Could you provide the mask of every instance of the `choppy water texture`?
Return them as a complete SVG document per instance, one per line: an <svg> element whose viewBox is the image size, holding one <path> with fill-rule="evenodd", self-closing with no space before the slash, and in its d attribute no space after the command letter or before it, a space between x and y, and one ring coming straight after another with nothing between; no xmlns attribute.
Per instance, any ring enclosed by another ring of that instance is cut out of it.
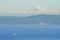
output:
<svg viewBox="0 0 60 40"><path fill-rule="evenodd" d="M37 25L0 25L0 40L60 40L60 25L47 25L43 26Z"/></svg>

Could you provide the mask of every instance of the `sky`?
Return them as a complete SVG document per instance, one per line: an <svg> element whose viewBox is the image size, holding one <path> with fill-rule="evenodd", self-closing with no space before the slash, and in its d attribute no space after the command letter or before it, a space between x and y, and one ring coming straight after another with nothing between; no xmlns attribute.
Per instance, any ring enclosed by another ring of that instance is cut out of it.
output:
<svg viewBox="0 0 60 40"><path fill-rule="evenodd" d="M60 0L0 0L0 16L3 15L12 15L13 16L14 15L25 16L39 14L52 14L50 13L55 14L59 14L60 12Z"/></svg>

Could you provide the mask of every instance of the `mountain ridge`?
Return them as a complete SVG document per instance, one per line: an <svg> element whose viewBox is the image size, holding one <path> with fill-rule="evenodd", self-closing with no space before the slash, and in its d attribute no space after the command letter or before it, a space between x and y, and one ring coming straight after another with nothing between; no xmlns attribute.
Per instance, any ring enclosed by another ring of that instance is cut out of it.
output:
<svg viewBox="0 0 60 40"><path fill-rule="evenodd" d="M35 15L26 17L14 16L0 16L0 24L34 24L43 23L56 24L60 24L60 15Z"/></svg>

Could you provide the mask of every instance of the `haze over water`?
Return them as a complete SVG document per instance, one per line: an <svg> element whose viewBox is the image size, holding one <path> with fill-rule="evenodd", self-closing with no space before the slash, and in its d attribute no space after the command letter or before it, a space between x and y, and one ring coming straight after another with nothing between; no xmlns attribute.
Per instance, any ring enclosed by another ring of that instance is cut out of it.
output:
<svg viewBox="0 0 60 40"><path fill-rule="evenodd" d="M60 40L60 0L0 0L0 40Z"/></svg>

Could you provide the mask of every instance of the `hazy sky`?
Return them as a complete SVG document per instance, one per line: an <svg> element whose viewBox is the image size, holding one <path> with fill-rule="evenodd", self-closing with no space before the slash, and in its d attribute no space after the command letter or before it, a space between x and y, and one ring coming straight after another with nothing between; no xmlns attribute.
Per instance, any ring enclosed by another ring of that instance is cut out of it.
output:
<svg viewBox="0 0 60 40"><path fill-rule="evenodd" d="M9 11L14 11L27 10L35 10L37 8L35 7L41 6L42 8L45 7L50 10L59 10L60 12L60 0L0 0L0 13L5 12L9 12L7 11L11 12Z"/></svg>

